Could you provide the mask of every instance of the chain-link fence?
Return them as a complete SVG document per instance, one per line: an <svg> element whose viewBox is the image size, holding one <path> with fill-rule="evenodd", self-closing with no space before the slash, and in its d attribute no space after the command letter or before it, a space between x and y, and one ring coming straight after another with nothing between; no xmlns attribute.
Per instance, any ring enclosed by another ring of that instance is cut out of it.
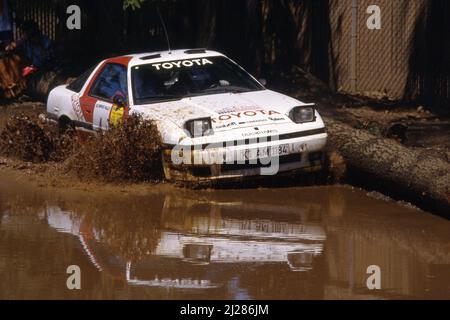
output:
<svg viewBox="0 0 450 320"><path fill-rule="evenodd" d="M450 109L450 25L450 0L309 0L287 1L264 0L269 14L276 17L264 20L265 34L266 64L271 65L287 61L291 64L299 64L337 90L394 99L418 100L426 104ZM381 10L381 30L372 30L367 27L367 21L371 15L367 11L370 5L377 5Z"/></svg>
<svg viewBox="0 0 450 320"><path fill-rule="evenodd" d="M334 80L338 88L346 91L367 94L374 94L399 99L403 98L407 89L411 63L410 59L414 49L414 42L417 37L417 29L426 11L427 5L430 1L422 0L379 0L375 1L371 0L330 0L330 15L332 38L332 50L331 54L335 69L336 76ZM372 30L368 28L367 21L371 15L366 10L372 5L377 5L381 10L381 29ZM353 36L355 41L351 42Z"/></svg>

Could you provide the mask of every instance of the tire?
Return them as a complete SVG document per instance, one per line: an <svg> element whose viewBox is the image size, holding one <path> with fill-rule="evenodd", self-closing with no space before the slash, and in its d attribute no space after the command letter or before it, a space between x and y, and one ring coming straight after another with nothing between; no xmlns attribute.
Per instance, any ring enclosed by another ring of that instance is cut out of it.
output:
<svg viewBox="0 0 450 320"><path fill-rule="evenodd" d="M68 117L64 116L63 116L59 119L58 124L59 134L64 134L75 129L75 127L73 123Z"/></svg>

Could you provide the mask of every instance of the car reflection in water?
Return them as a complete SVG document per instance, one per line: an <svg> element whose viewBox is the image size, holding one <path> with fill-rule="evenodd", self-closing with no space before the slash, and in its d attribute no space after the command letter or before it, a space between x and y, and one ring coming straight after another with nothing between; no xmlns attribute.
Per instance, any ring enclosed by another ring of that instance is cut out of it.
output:
<svg viewBox="0 0 450 320"><path fill-rule="evenodd" d="M156 243L148 248L142 248L142 242L152 242L147 240L142 241L140 251L145 253L136 259L127 259L112 243L111 238L117 238L121 235L106 235L102 225L93 223L91 219L53 207L47 208L46 215L49 225L59 231L72 234L78 238L88 258L97 269L115 278L124 280L128 285L191 290L202 289L206 290L236 285L240 280L239 275L250 275L257 269L269 268L267 275L273 275L274 268L278 268L282 274L306 273L313 270L316 258L322 254L326 236L319 217L314 217L314 211L308 204L304 207L272 206L262 203L201 201L175 197L168 195L165 199L161 214L161 224L154 227L159 230Z"/></svg>

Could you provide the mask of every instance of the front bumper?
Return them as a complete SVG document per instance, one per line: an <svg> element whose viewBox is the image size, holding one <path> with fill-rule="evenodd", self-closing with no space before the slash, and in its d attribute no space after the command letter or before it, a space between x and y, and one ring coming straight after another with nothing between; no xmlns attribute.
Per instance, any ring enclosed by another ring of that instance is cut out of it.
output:
<svg viewBox="0 0 450 320"><path fill-rule="evenodd" d="M322 170L325 157L325 149L327 141L327 133L322 133L314 135L262 143L225 146L206 148L181 148L169 147L163 153L163 165L166 178L170 181L195 182L221 180L230 180L238 178L276 175L288 172L316 172ZM181 157L184 161L180 162Z"/></svg>

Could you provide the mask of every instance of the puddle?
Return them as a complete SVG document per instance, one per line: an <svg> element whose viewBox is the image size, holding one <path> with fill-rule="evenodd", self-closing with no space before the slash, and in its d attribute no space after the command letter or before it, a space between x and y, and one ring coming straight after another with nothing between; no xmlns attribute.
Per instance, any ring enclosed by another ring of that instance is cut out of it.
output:
<svg viewBox="0 0 450 320"><path fill-rule="evenodd" d="M172 188L149 190L148 194L84 192L51 192L25 187L0 177L0 299L377 299L450 299L450 222L415 209L367 196L365 192L345 187L301 188L246 190L187 190ZM66 268L75 264L81 268L81 290L68 290ZM374 264L381 268L381 290L367 290L367 268Z"/></svg>

